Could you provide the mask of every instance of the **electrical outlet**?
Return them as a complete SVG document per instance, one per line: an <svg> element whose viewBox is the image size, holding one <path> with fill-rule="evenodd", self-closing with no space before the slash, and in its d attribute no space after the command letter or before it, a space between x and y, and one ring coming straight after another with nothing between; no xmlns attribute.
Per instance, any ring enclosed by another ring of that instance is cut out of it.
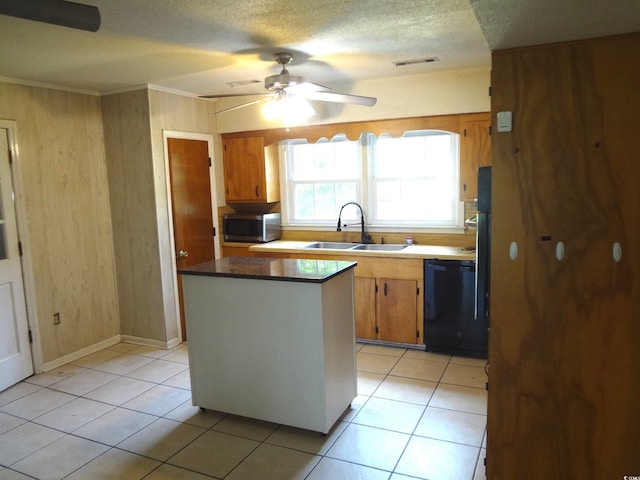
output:
<svg viewBox="0 0 640 480"><path fill-rule="evenodd" d="M57 312L53 314L54 320L54 322L53 320L54 325L59 325L61 321L60 318L60 314L61 313Z"/></svg>

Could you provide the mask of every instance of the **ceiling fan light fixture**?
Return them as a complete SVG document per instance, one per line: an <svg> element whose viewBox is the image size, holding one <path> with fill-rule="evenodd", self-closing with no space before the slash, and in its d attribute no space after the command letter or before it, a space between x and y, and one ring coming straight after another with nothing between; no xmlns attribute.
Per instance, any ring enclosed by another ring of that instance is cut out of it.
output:
<svg viewBox="0 0 640 480"><path fill-rule="evenodd" d="M307 100L299 96L288 94L282 91L276 98L266 103L262 109L263 116L270 121L275 121L280 120L287 125L303 122L314 116L316 112Z"/></svg>
<svg viewBox="0 0 640 480"><path fill-rule="evenodd" d="M265 118L270 121L274 121L278 120L281 116L282 105L280 101L276 99L273 99L265 103L265 104L262 108L262 113Z"/></svg>
<svg viewBox="0 0 640 480"><path fill-rule="evenodd" d="M265 88L271 91L293 86L301 84L305 82L305 78L302 76L290 75L287 70L283 70L280 74L276 75L269 76L265 78Z"/></svg>

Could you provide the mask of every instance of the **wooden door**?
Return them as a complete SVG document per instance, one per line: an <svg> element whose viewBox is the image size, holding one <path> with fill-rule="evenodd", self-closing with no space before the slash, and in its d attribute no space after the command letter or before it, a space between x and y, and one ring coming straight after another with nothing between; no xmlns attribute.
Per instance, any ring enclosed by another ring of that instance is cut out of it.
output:
<svg viewBox="0 0 640 480"><path fill-rule="evenodd" d="M8 130L1 128L0 133L0 332L0 392L34 373L30 347L25 297L23 287L22 270L18 244L18 236L13 197L12 177L8 155Z"/></svg>
<svg viewBox="0 0 640 480"><path fill-rule="evenodd" d="M207 141L172 138L167 138L174 235L174 246L176 254L176 265L177 270L215 259L214 236L210 178L210 161L208 153L208 145ZM177 281L182 333L182 340L186 339L181 275L178 275Z"/></svg>
<svg viewBox="0 0 640 480"><path fill-rule="evenodd" d="M375 292L375 279L371 278L364 278L356 277L354 281L355 326L356 337L366 339L376 339L376 325Z"/></svg>
<svg viewBox="0 0 640 480"><path fill-rule="evenodd" d="M385 341L416 344L417 340L417 282L413 280L401 280L380 278L377 285L377 309L378 339Z"/></svg>

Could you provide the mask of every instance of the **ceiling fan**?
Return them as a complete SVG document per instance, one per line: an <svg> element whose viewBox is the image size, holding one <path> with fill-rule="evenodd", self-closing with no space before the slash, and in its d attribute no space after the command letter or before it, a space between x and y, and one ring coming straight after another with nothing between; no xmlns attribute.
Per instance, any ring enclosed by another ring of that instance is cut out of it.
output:
<svg viewBox="0 0 640 480"><path fill-rule="evenodd" d="M99 29L101 21L100 13L97 7L63 0L2 0L0 3L0 14L57 25L94 32Z"/></svg>
<svg viewBox="0 0 640 480"><path fill-rule="evenodd" d="M263 98L225 109L218 112L217 114L231 111L271 99L284 100L294 97L300 97L309 100L367 106L372 106L376 104L377 98L355 95L329 92L330 88L313 83L306 82L304 76L291 75L286 67L293 60L293 54L286 52L281 52L274 55L275 61L283 67L280 74L268 76L264 81L264 85L269 93L260 94L252 93L209 95L204 95L200 98L222 98L259 95Z"/></svg>

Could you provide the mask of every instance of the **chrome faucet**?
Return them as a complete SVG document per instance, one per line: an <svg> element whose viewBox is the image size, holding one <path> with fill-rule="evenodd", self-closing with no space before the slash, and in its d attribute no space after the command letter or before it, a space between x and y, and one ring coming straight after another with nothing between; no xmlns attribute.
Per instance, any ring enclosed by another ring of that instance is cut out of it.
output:
<svg viewBox="0 0 640 480"><path fill-rule="evenodd" d="M361 223L360 221L361 229L361 243L365 244L366 243L373 243L372 237L366 233L365 228L365 224L363 208L358 203L354 202L346 202L340 209L337 225L337 230L338 232L342 231L342 227L346 227L351 225L341 223L341 218L342 210L348 205L352 204L358 207L360 211L361 215Z"/></svg>

